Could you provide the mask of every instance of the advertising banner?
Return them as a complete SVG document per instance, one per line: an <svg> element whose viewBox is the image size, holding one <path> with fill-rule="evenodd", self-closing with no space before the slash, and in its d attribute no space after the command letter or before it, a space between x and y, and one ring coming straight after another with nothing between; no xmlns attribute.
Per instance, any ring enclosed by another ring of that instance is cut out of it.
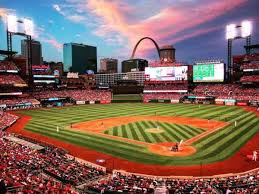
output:
<svg viewBox="0 0 259 194"><path fill-rule="evenodd" d="M187 66L176 66L172 67L146 67L145 70L145 76L151 81L166 81L187 80L187 76L188 68Z"/></svg>
<svg viewBox="0 0 259 194"><path fill-rule="evenodd" d="M83 104L85 104L85 101L76 101L77 106L78 105Z"/></svg>
<svg viewBox="0 0 259 194"><path fill-rule="evenodd" d="M179 103L179 100L171 99L171 103L174 104Z"/></svg>

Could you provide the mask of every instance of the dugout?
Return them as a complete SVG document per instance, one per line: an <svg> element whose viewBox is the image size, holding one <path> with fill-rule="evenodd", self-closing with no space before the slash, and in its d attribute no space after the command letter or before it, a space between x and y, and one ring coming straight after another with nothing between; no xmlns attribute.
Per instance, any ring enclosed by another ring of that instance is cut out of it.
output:
<svg viewBox="0 0 259 194"><path fill-rule="evenodd" d="M44 99L40 99L40 101L42 105L42 107L61 107L68 103L71 103L71 99L69 98L42 98Z"/></svg>

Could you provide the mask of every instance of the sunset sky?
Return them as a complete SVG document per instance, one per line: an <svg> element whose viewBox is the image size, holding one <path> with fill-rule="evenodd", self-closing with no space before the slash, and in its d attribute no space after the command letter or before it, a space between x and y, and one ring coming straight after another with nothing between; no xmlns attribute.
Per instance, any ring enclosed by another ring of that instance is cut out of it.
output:
<svg viewBox="0 0 259 194"><path fill-rule="evenodd" d="M226 55L227 43L225 39L225 28L226 24L233 23L239 24L244 20L249 20L253 22L252 44L259 44L259 0L158 0L48 0L0 0L0 14L2 17L0 24L0 49L6 49L6 38L5 25L3 21L4 15L10 13L15 14L19 17L29 17L33 19L36 31L34 38L42 43L44 61L62 61L63 57L62 49L63 43L71 42L82 43L97 46L98 57L113 57L121 59L129 59L134 46L139 39L145 36L151 36L160 46L171 44L176 48L176 56L177 60L191 62L195 60L211 58L218 58L226 60ZM159 59L154 46L149 40L144 40L137 51L136 57L141 57L153 60ZM243 47L245 40L239 40L234 43L234 54L245 52ZM14 37L14 50L20 51L20 37Z"/></svg>

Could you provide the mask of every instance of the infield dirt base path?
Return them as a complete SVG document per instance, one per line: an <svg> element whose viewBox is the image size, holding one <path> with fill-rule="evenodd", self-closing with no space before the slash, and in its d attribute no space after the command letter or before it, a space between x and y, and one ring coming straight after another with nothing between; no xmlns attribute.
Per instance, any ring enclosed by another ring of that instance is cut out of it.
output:
<svg viewBox="0 0 259 194"><path fill-rule="evenodd" d="M247 159L246 155L251 154L253 150L259 150L259 132L247 143L237 152L231 157L225 161L217 162L210 164L204 164L188 166L168 166L152 165L133 162L126 160L118 158L79 146L64 142L58 140L25 130L24 129L25 125L31 118L28 116L24 116L18 115L22 117L13 125L8 129L8 132L12 132L36 139L38 141L46 142L55 146L66 149L72 155L97 164L96 159L105 159L107 162L103 165L109 169L125 170L129 172L162 176L168 176L172 175L179 176L207 176L228 173L236 173L245 171L253 169L259 167L259 162L255 162Z"/></svg>
<svg viewBox="0 0 259 194"><path fill-rule="evenodd" d="M168 156L186 156L194 154L196 150L191 144L196 141L225 126L229 124L229 123L221 121L212 120L196 118L183 117L163 116L124 116L122 117L117 117L100 119L82 122L73 124L71 130L78 130L89 133L93 133L97 135L109 138L118 139L116 140L126 141L130 143L138 144L147 146L150 152L161 155ZM181 145L181 149L177 152L171 151L172 146L174 146L176 142L169 142L166 144L157 143L159 144L143 142L122 137L105 134L103 132L108 129L117 126L125 125L131 123L139 121L156 121L193 126L193 127L205 129L206 131L194 137L189 139L182 144Z"/></svg>

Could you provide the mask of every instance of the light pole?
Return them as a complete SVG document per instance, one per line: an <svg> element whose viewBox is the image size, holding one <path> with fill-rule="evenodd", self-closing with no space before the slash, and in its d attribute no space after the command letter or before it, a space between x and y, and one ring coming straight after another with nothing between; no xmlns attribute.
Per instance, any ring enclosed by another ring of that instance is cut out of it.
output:
<svg viewBox="0 0 259 194"><path fill-rule="evenodd" d="M226 28L226 38L228 42L228 65L229 79L231 79L232 81L233 75L233 68L232 51L232 42L236 39L246 39L246 44L247 48L246 50L246 54L250 54L250 50L249 47L251 44L251 43L252 23L249 21L244 21L240 24L242 25L231 24L227 25Z"/></svg>

